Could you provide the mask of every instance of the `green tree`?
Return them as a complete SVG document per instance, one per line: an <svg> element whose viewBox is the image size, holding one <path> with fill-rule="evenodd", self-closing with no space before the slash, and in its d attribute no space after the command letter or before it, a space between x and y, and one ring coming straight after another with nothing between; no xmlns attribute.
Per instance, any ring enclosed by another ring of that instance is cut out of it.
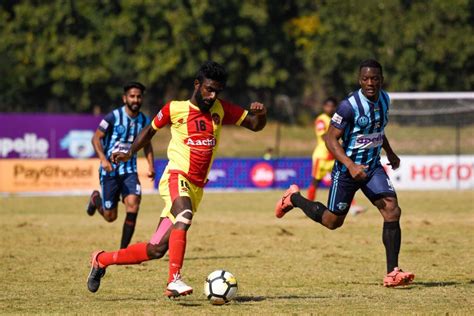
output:
<svg viewBox="0 0 474 316"><path fill-rule="evenodd" d="M331 93L341 97L356 87L357 66L361 60L372 57L381 61L385 70L387 88L392 91L472 90L474 86L474 39L473 35L474 5L473 0L434 1L412 0L361 1L357 0L285 0L279 1L257 0L128 0L90 1L84 0L12 1L0 3L0 110L70 111L89 112L95 104L101 105L104 111L119 104L122 84L129 80L141 80L148 88L147 107L153 114L166 99L188 97L196 69L205 59L213 59L226 65L230 76L226 93L231 99L244 104L251 99L259 99L272 106L277 95L283 94L293 98L293 107L312 103Z"/></svg>

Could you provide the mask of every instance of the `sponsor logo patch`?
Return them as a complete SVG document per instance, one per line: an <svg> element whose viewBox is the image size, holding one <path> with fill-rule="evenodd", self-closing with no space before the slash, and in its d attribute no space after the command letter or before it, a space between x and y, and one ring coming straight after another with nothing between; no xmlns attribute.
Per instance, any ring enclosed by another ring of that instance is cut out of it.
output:
<svg viewBox="0 0 474 316"><path fill-rule="evenodd" d="M118 152L127 153L131 147L131 145L130 143L126 143L116 142L113 147L112 152L114 153Z"/></svg>
<svg viewBox="0 0 474 316"><path fill-rule="evenodd" d="M108 128L109 124L106 120L103 119L100 123L99 125L102 129L106 130Z"/></svg>
<svg viewBox="0 0 474 316"><path fill-rule="evenodd" d="M331 120L336 123L339 124L341 124L343 119L342 116L341 116L337 113L335 113L332 118Z"/></svg>
<svg viewBox="0 0 474 316"><path fill-rule="evenodd" d="M214 137L200 138L193 137L189 137L184 140L185 144L192 147L198 146L203 147L210 147L212 148L216 146L216 140Z"/></svg>
<svg viewBox="0 0 474 316"><path fill-rule="evenodd" d="M342 211L346 209L348 207L348 203L343 202L339 202L337 205L337 208Z"/></svg>
<svg viewBox="0 0 474 316"><path fill-rule="evenodd" d="M366 148L371 148L381 146L383 142L383 133L374 133L370 134L366 134L358 135L356 138L356 142L354 147L355 149Z"/></svg>

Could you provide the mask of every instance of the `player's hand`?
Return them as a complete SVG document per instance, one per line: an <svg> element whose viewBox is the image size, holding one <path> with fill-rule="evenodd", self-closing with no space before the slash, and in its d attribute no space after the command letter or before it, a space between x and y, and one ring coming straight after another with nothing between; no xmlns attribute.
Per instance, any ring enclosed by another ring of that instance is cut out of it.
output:
<svg viewBox="0 0 474 316"><path fill-rule="evenodd" d="M367 177L366 171L368 168L368 166L366 165L353 164L349 166L349 172L353 178L357 181L361 181L366 179Z"/></svg>
<svg viewBox="0 0 474 316"><path fill-rule="evenodd" d="M112 166L111 162L105 159L103 160L101 160L101 167L107 172L111 172L113 170L113 166Z"/></svg>
<svg viewBox="0 0 474 316"><path fill-rule="evenodd" d="M149 168L149 170L147 174L147 177L151 179L152 180L156 179L155 178L156 173L154 168Z"/></svg>
<svg viewBox="0 0 474 316"><path fill-rule="evenodd" d="M264 115L266 114L266 110L265 106L261 103L257 102L252 102L250 106L249 112L256 115Z"/></svg>
<svg viewBox="0 0 474 316"><path fill-rule="evenodd" d="M389 153L387 153L387 158L389 162L388 165L390 165L394 171L395 170L398 169L400 165L400 159L395 153L391 152Z"/></svg>
<svg viewBox="0 0 474 316"><path fill-rule="evenodd" d="M112 162L116 164L122 162L127 162L131 157L131 155L129 151L125 153L123 152L118 152L112 153L111 158L110 158Z"/></svg>

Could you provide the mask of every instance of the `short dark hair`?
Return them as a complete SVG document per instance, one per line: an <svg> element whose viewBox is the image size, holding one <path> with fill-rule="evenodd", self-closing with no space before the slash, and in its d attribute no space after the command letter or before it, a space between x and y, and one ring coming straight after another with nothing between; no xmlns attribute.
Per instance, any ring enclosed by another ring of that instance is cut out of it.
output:
<svg viewBox="0 0 474 316"><path fill-rule="evenodd" d="M376 68L380 69L380 73L383 74L383 71L382 66L379 62L374 59L367 59L363 61L360 64L359 68L359 72L360 72L362 68L367 67L372 68Z"/></svg>
<svg viewBox="0 0 474 316"><path fill-rule="evenodd" d="M145 92L146 88L144 85L139 82L133 81L126 83L123 88L124 93L126 94L129 90L133 88L137 88L137 89L141 90L142 94Z"/></svg>
<svg viewBox="0 0 474 316"><path fill-rule="evenodd" d="M201 84L205 78L213 80L218 82L224 85L225 87L228 75L227 72L224 67L216 62L212 61L208 61L204 62L200 67L196 75L196 78Z"/></svg>
<svg viewBox="0 0 474 316"><path fill-rule="evenodd" d="M337 106L337 99L335 97L331 96L327 98L326 98L323 103L324 104L329 103L327 102L331 102Z"/></svg>

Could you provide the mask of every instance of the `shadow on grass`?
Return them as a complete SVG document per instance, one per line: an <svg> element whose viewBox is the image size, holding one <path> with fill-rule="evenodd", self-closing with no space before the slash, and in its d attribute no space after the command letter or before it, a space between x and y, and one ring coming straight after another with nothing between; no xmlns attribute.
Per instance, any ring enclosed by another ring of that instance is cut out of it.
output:
<svg viewBox="0 0 474 316"><path fill-rule="evenodd" d="M104 298L100 298L100 301L107 301L111 302L118 301L151 301L155 302L156 300L156 298L147 298L139 297L133 296L135 297L120 297Z"/></svg>
<svg viewBox="0 0 474 316"><path fill-rule="evenodd" d="M207 260L224 259L232 259L251 258L255 258L256 256L257 255L247 254L249 255L231 256L216 256L198 257L186 257L186 260Z"/></svg>
<svg viewBox="0 0 474 316"><path fill-rule="evenodd" d="M469 282L465 283L464 282L448 281L428 282L420 282L414 281L414 282L411 286L433 287L445 287L461 285L470 284Z"/></svg>
<svg viewBox="0 0 474 316"><path fill-rule="evenodd" d="M302 299L317 299L328 298L327 296L305 295L283 295L279 296L241 296L237 297L233 300L243 303L248 302L260 302L266 300L281 300Z"/></svg>
<svg viewBox="0 0 474 316"><path fill-rule="evenodd" d="M238 302L258 302L263 301L267 298L263 296L239 296L234 299L234 300Z"/></svg>
<svg viewBox="0 0 474 316"><path fill-rule="evenodd" d="M184 307L200 307L204 305L199 303L183 302L179 302L176 304Z"/></svg>
<svg viewBox="0 0 474 316"><path fill-rule="evenodd" d="M466 285L474 284L474 280L466 282L452 281L433 281L429 282L425 281L419 281L415 280L413 283L404 286L392 287L392 289L401 290L408 290L419 287L446 287ZM377 282L358 282L352 281L354 282L345 282L344 284L349 285L347 284L354 285L378 286L382 287L382 284ZM333 283L336 284L338 283Z"/></svg>

